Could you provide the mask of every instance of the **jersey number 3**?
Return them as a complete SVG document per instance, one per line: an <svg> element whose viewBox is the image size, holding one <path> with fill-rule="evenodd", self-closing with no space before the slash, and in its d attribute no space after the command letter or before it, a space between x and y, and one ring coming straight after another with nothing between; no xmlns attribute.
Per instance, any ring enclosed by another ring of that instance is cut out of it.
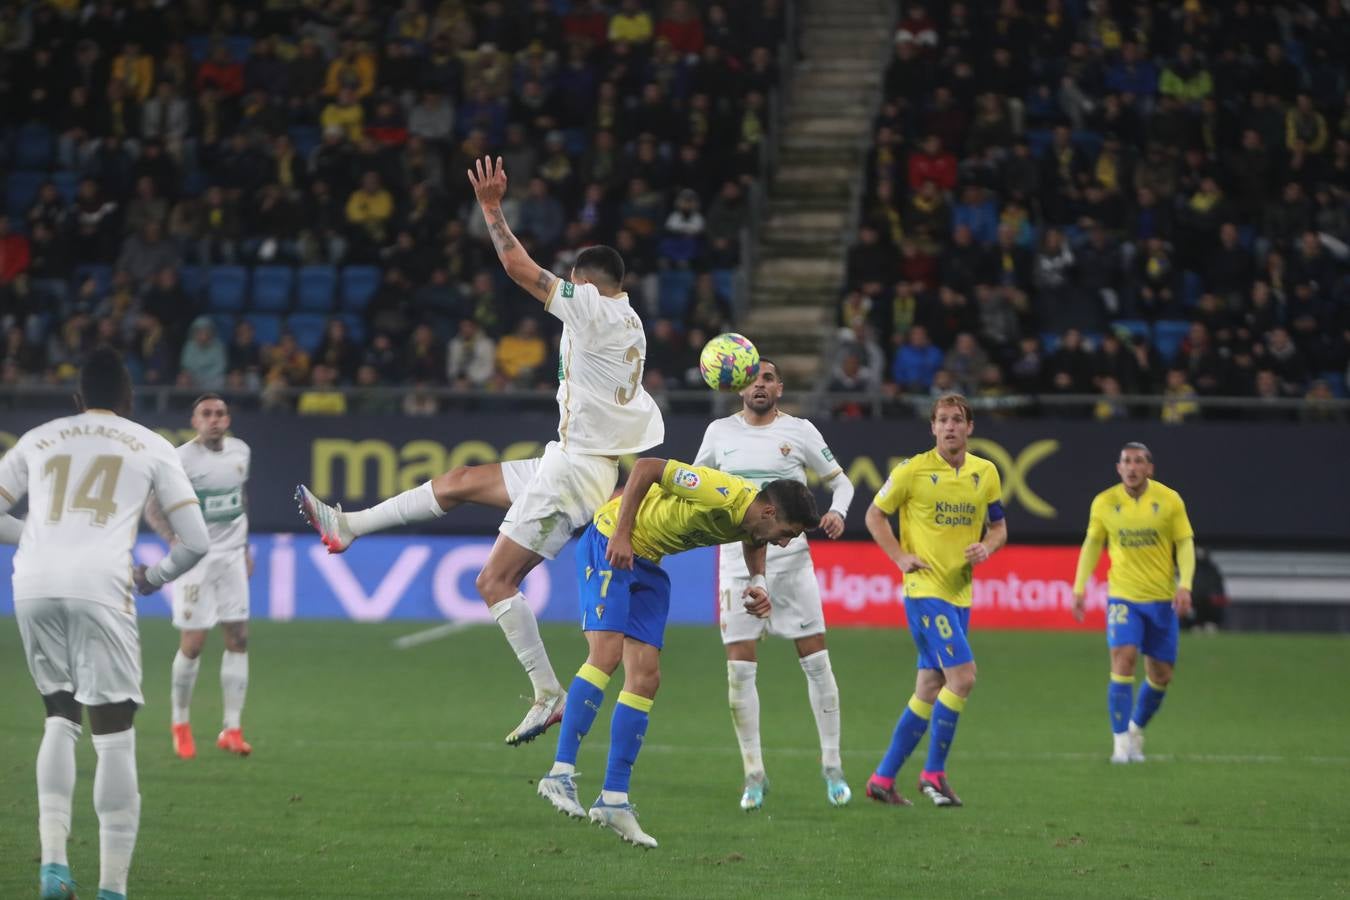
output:
<svg viewBox="0 0 1350 900"><path fill-rule="evenodd" d="M121 456L101 455L94 458L81 478L69 505L69 510L91 512L93 525L105 527L118 510L114 498L123 460ZM70 479L71 455L63 454L50 458L43 468L43 475L53 479L48 522L59 523L66 508L66 495Z"/></svg>
<svg viewBox="0 0 1350 900"><path fill-rule="evenodd" d="M641 352L637 346L632 346L626 351L623 357L623 362L631 367L631 376L627 384L616 389L615 394L615 401L617 405L624 406L631 402L639 391L643 368Z"/></svg>

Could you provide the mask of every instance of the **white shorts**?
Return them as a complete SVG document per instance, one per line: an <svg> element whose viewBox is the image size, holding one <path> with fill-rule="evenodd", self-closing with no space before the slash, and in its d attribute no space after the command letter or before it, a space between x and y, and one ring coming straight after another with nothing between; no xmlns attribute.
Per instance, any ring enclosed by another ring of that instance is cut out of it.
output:
<svg viewBox="0 0 1350 900"><path fill-rule="evenodd" d="M749 577L727 577L719 574L720 625L724 644L760 639L766 633L784 638L795 639L824 633L826 629L816 574L813 567L795 567L785 571L767 573L767 586L772 608L768 619L758 618L745 610L743 594L749 583Z"/></svg>
<svg viewBox="0 0 1350 900"><path fill-rule="evenodd" d="M210 553L195 566L172 583L172 609L174 626L181 630L207 630L219 623L247 621L249 617L249 591L246 554L246 548L241 547L234 550Z"/></svg>
<svg viewBox="0 0 1350 900"><path fill-rule="evenodd" d="M15 613L30 672L40 694L44 696L63 691L73 693L78 703L94 706L131 701L142 706L140 644L136 615L107 605L80 599L17 600Z"/></svg>
<svg viewBox="0 0 1350 900"><path fill-rule="evenodd" d="M610 499L618 480L618 464L615 458L568 452L556 441L548 444L541 458L503 462L500 467L511 504L498 531L518 544L547 559L554 559L575 531L590 524L596 511Z"/></svg>

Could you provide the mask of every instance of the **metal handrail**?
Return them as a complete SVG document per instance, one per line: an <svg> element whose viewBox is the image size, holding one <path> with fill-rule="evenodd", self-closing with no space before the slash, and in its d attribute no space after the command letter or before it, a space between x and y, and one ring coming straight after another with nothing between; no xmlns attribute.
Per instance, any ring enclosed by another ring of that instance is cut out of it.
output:
<svg viewBox="0 0 1350 900"><path fill-rule="evenodd" d="M1325 413L1332 417L1350 419L1350 399L1309 400L1298 398L1268 398L1221 396L1174 397L1163 395L1127 395L1109 396L1098 394L1011 394L995 397L972 396L967 399L974 411L1032 413L1072 410L1092 410L1105 401L1127 410L1159 410L1178 403L1193 405L1198 412L1225 410L1261 414ZM828 416L831 409L842 405L855 404L867 406L873 417L885 418L889 412L905 408L923 417L928 416L934 396L930 394L860 391L856 392L828 392L818 395L814 409L817 415Z"/></svg>

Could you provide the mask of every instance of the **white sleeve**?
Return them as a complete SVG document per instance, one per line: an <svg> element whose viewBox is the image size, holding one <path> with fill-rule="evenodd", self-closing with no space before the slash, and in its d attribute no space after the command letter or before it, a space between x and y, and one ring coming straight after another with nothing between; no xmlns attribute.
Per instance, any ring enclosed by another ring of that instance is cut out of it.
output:
<svg viewBox="0 0 1350 900"><path fill-rule="evenodd" d="M804 434L803 442L806 453L808 466L832 492L830 510L845 518L855 492L854 487L839 465L823 437L813 423L803 420Z"/></svg>
<svg viewBox="0 0 1350 900"><path fill-rule="evenodd" d="M587 284L578 285L563 279L556 279L553 285L552 292L545 303L546 311L574 329L583 330L588 329L598 318L601 299L599 292L593 285Z"/></svg>
<svg viewBox="0 0 1350 900"><path fill-rule="evenodd" d="M198 503L198 499L183 465L180 454L165 442L166 452L158 453L153 478L153 489L160 507L166 516L170 516L176 508Z"/></svg>
<svg viewBox="0 0 1350 900"><path fill-rule="evenodd" d="M28 492L28 471L26 460L27 441L26 435L18 440L13 447L0 458L0 513L4 513L17 504Z"/></svg>
<svg viewBox="0 0 1350 900"><path fill-rule="evenodd" d="M714 442L714 432L718 423L714 422L709 424L705 431L701 444L693 461L694 467L704 467L717 468L716 457L716 450Z"/></svg>
<svg viewBox="0 0 1350 900"><path fill-rule="evenodd" d="M195 503L181 504L168 513L170 525L178 540L171 548L170 554L146 572L146 579L156 588L179 577L199 562L209 550L209 536L200 506Z"/></svg>

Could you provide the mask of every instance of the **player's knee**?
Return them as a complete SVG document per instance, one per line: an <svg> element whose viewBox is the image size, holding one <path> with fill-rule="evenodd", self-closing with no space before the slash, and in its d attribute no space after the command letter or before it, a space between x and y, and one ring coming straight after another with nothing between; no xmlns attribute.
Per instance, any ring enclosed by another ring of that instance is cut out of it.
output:
<svg viewBox="0 0 1350 900"><path fill-rule="evenodd" d="M638 669L626 675L625 691L649 698L654 698L659 688L660 682L660 667L648 669Z"/></svg>
<svg viewBox="0 0 1350 900"><path fill-rule="evenodd" d="M1147 673L1148 680L1158 687L1165 687L1169 685L1173 677L1173 669L1169 666L1167 667L1150 667Z"/></svg>
<svg viewBox="0 0 1350 900"><path fill-rule="evenodd" d="M204 632L193 632L184 634L180 642L180 651L186 658L194 660L198 658L204 649L205 640L205 636Z"/></svg>
<svg viewBox="0 0 1350 900"><path fill-rule="evenodd" d="M946 685L948 689L960 696L965 697L972 693L976 680L976 672L973 666L968 666L952 672L948 675Z"/></svg>
<svg viewBox="0 0 1350 900"><path fill-rule="evenodd" d="M238 653L246 653L248 649L248 636L244 633L239 633L231 635L227 633L225 640L226 649L231 652Z"/></svg>
<svg viewBox="0 0 1350 900"><path fill-rule="evenodd" d="M133 726L137 704L133 701L128 701L89 707L89 715L91 731L94 735L113 734L128 730Z"/></svg>
<svg viewBox="0 0 1350 900"><path fill-rule="evenodd" d="M479 593L490 605L511 596L516 592L516 588L503 573L489 565L484 567L476 577L475 584Z"/></svg>
<svg viewBox="0 0 1350 900"><path fill-rule="evenodd" d="M43 696L44 706L48 717L57 717L64 718L77 724L81 724L82 707L71 692L62 691Z"/></svg>
<svg viewBox="0 0 1350 900"><path fill-rule="evenodd" d="M433 491L437 501L444 506L448 502L457 502L463 500L463 494L467 490L470 467L461 465L441 474L432 480Z"/></svg>

